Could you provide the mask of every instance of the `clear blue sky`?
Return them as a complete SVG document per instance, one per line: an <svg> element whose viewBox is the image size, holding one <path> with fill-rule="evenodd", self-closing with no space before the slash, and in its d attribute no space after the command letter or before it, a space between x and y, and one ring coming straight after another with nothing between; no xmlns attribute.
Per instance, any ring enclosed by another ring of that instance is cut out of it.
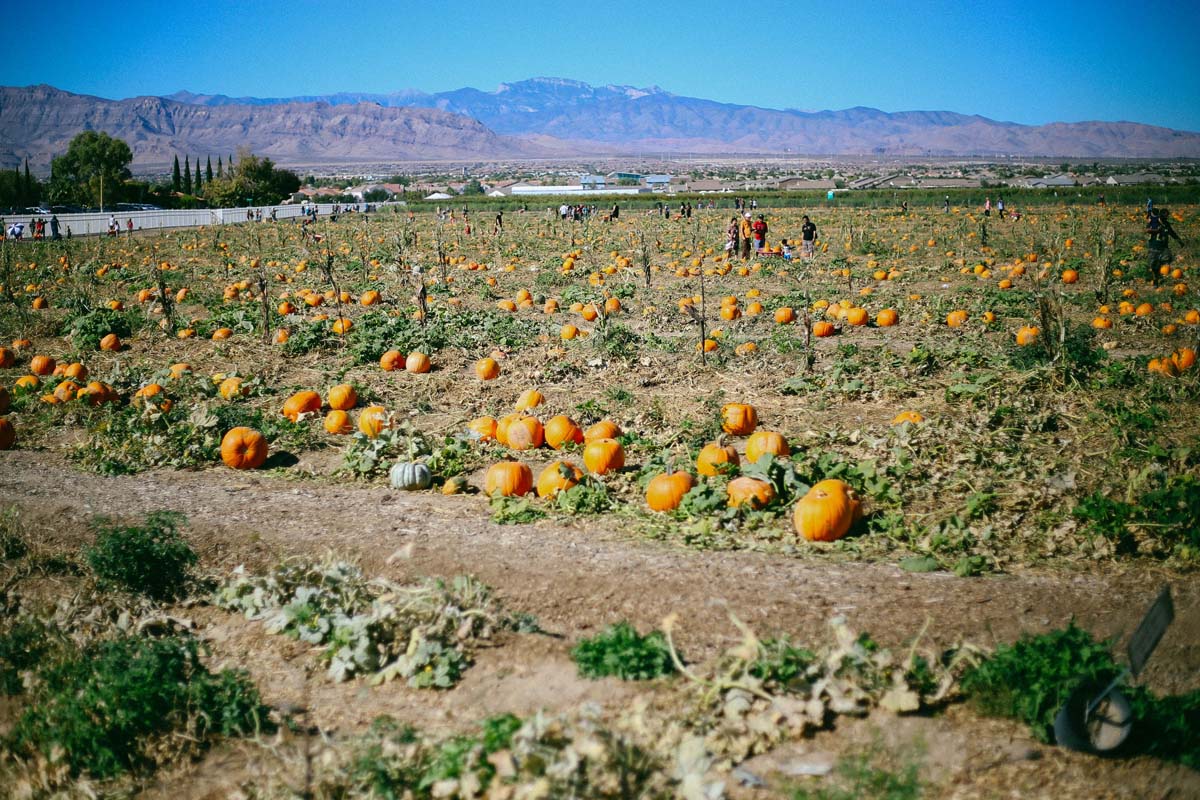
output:
<svg viewBox="0 0 1200 800"><path fill-rule="evenodd" d="M863 105L887 110L949 110L1026 123L1092 120L1131 120L1200 132L1200 3L1000 0L993 2L865 2L829 3L708 0L685 2L559 0L555 2L403 2L228 0L128 2L61 2L13 6L0 55L0 85L47 83L69 91L118 98L185 90L233 95L284 96L351 91L387 92L411 87L431 92L470 86L491 91L501 82L537 76L569 77L597 84L657 85L674 93L777 108L834 109Z"/></svg>

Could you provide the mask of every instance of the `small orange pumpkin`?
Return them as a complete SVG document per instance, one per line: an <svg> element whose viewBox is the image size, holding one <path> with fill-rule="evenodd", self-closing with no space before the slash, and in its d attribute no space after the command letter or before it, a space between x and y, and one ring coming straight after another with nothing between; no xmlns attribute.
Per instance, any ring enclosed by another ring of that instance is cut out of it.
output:
<svg viewBox="0 0 1200 800"><path fill-rule="evenodd" d="M510 423L506 429L506 444L511 448L519 451L540 448L544 441L544 429L541 422L536 417L528 416L522 416Z"/></svg>
<svg viewBox="0 0 1200 800"><path fill-rule="evenodd" d="M790 449L785 437L776 432L759 430L753 433L749 438L746 445L746 457L748 462L752 464L757 462L762 456L769 453L778 457L787 457L790 453Z"/></svg>
<svg viewBox="0 0 1200 800"><path fill-rule="evenodd" d="M733 507L748 506L753 509L765 508L774 498L775 494L772 485L767 481L747 476L743 476L731 480L727 486L728 506Z"/></svg>
<svg viewBox="0 0 1200 800"><path fill-rule="evenodd" d="M373 405L361 410L358 419L358 429L369 438L377 438L383 429L389 427L388 411L382 406Z"/></svg>
<svg viewBox="0 0 1200 800"><path fill-rule="evenodd" d="M727 403L721 409L722 428L728 434L741 436L752 434L757 425L757 414L755 409L752 405L740 403Z"/></svg>
<svg viewBox="0 0 1200 800"><path fill-rule="evenodd" d="M340 384L332 387L328 390L328 404L331 409L345 411L353 409L357 404L358 399L356 391L352 385L348 384Z"/></svg>
<svg viewBox="0 0 1200 800"><path fill-rule="evenodd" d="M476 376L480 380L486 381L493 380L499 377L501 371L498 363L494 358L488 357L477 360L474 368Z"/></svg>
<svg viewBox="0 0 1200 800"><path fill-rule="evenodd" d="M323 423L324 429L329 433L335 435L342 435L350 433L353 429L349 416L345 410L335 409L329 412L326 416Z"/></svg>
<svg viewBox="0 0 1200 800"><path fill-rule="evenodd" d="M727 469L726 465L736 466L740 463L738 453L732 445L724 445L714 442L705 445L701 450L696 461L696 468L701 475L710 476L715 476Z"/></svg>
<svg viewBox="0 0 1200 800"><path fill-rule="evenodd" d="M405 359L403 354L396 350L389 350L382 355L380 359L380 366L383 371L394 371L405 368Z"/></svg>
<svg viewBox="0 0 1200 800"><path fill-rule="evenodd" d="M475 419L468 423L468 428L470 432L476 436L482 441L496 440L497 436L497 420L489 416L484 416Z"/></svg>
<svg viewBox="0 0 1200 800"><path fill-rule="evenodd" d="M584 442L584 434L575 421L564 415L558 415L547 421L544 427L545 442L552 448L557 450L569 443L580 444Z"/></svg>
<svg viewBox="0 0 1200 800"><path fill-rule="evenodd" d="M816 483L796 505L793 518L794 527L797 533L808 541L836 541L845 535L861 513L861 504L852 488L842 481L834 479L829 479Z"/></svg>
<svg viewBox="0 0 1200 800"><path fill-rule="evenodd" d="M30 369L33 374L39 376L47 376L52 374L56 365L56 361L51 357L43 355L35 355L30 362Z"/></svg>
<svg viewBox="0 0 1200 800"><path fill-rule="evenodd" d="M431 369L431 362L429 358L426 354L418 352L414 352L409 354L405 362L405 371L410 373L421 374L429 373Z"/></svg>
<svg viewBox="0 0 1200 800"><path fill-rule="evenodd" d="M823 320L813 323L812 328L812 333L814 337L823 338L833 336L836 331L835 325L828 321Z"/></svg>
<svg viewBox="0 0 1200 800"><path fill-rule="evenodd" d="M602 420L588 427L584 433L584 441L589 442L600 439L615 439L621 435L620 428L613 422L609 420Z"/></svg>

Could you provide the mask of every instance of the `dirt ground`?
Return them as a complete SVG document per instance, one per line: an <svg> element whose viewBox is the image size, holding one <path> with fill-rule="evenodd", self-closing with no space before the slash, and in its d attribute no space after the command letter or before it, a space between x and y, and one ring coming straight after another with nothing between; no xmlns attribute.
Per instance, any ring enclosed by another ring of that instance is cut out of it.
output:
<svg viewBox="0 0 1200 800"><path fill-rule="evenodd" d="M1059 564L1005 574L963 579L944 573L911 574L889 564L841 563L802 555L792 558L749 552L695 552L654 542L605 524L496 525L488 520L485 499L402 493L380 487L219 470L150 472L130 478L86 474L51 452L0 452L0 503L19 506L36 539L77 544L88 537L87 522L94 514L128 519L165 508L187 514L186 536L201 554L204 570L221 575L240 563L262 568L288 556L333 554L357 558L366 573L398 579L471 573L493 587L508 610L533 614L549 635L502 635L452 691L435 693L394 685L370 688L364 682L330 683L308 647L289 639L264 635L259 625L204 605L187 610L211 645L216 666L247 667L271 705L306 709L307 721L331 736L359 731L384 712L432 731L464 730L489 714L563 710L588 702L614 708L651 687L579 679L567 653L576 640L622 618L644 630L679 612L678 641L687 658L697 661L716 654L739 638L727 615L734 612L763 636L786 634L802 641L822 641L827 620L838 614L885 645L904 645L926 625L929 642L948 646L964 639L987 646L1075 621L1099 637L1127 637L1162 584L1172 585L1177 618L1142 679L1157 692L1175 693L1200 687L1200 578L1145 563L1093 563L1084 572ZM798 781L792 763L824 753L830 757L880 738L893 747L920 746L925 776L947 797L1200 797L1200 774L1151 759L1104 761L1033 743L1017 724L980 719L961 707L933 718L857 720L746 764L747 771L766 780L766 787L737 789L745 797L771 796ZM150 796L225 798L252 763L232 745L150 792ZM229 771L218 765L232 760L242 766Z"/></svg>

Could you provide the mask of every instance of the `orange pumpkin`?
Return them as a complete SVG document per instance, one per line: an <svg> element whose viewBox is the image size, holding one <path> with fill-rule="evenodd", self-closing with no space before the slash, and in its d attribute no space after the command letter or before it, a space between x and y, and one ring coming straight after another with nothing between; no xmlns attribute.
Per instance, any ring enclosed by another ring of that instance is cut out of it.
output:
<svg viewBox="0 0 1200 800"><path fill-rule="evenodd" d="M621 468L625 465L623 446L614 439L597 439L588 442L584 448L583 459L586 467L590 472L602 475Z"/></svg>
<svg viewBox="0 0 1200 800"><path fill-rule="evenodd" d="M345 411L353 409L357 404L358 397L355 388L349 384L339 384L328 389L328 404L331 409Z"/></svg>
<svg viewBox="0 0 1200 800"><path fill-rule="evenodd" d="M335 409L329 412L325 417L323 425L326 432L335 435L342 435L350 433L353 429L349 416L345 410Z"/></svg>
<svg viewBox="0 0 1200 800"><path fill-rule="evenodd" d="M369 438L377 438L382 430L390 426L387 410L383 406L373 405L361 410L358 419L358 429Z"/></svg>
<svg viewBox="0 0 1200 800"><path fill-rule="evenodd" d="M721 409L722 428L728 434L740 436L752 434L757 425L757 414L755 409L752 405L740 403L727 403Z"/></svg>
<svg viewBox="0 0 1200 800"><path fill-rule="evenodd" d="M710 476L715 476L728 469L725 465L736 467L740 463L738 453L732 445L724 445L713 442L705 445L701 450L696 461L697 470L701 475Z"/></svg>
<svg viewBox="0 0 1200 800"><path fill-rule="evenodd" d="M118 336L113 333L109 333L100 340L99 347L101 351L115 352L121 350L121 342Z"/></svg>
<svg viewBox="0 0 1200 800"><path fill-rule="evenodd" d="M322 402L318 392L305 390L293 394L285 403L282 410L282 414L293 422L297 422L301 414L317 413L321 408Z"/></svg>
<svg viewBox="0 0 1200 800"><path fill-rule="evenodd" d="M16 362L15 354L8 348L4 347L0 347L0 368L10 368L14 366Z"/></svg>
<svg viewBox="0 0 1200 800"><path fill-rule="evenodd" d="M234 376L225 378L218 387L218 391L221 397L227 400L231 400L237 397L244 396L248 390L243 385L243 378Z"/></svg>
<svg viewBox="0 0 1200 800"><path fill-rule="evenodd" d="M381 298L379 292L375 290L367 290L360 298L360 304L364 306L370 306L378 304Z"/></svg>
<svg viewBox="0 0 1200 800"><path fill-rule="evenodd" d="M86 367L78 362L64 366L63 375L68 378L79 381L86 380L89 373Z"/></svg>
<svg viewBox="0 0 1200 800"><path fill-rule="evenodd" d="M39 376L47 376L52 374L56 365L56 361L51 357L43 355L35 355L30 362L30 369L33 374Z"/></svg>
<svg viewBox="0 0 1200 800"><path fill-rule="evenodd" d="M482 441L496 440L497 428L497 420L489 416L484 416L473 420L468 423L468 430Z"/></svg>
<svg viewBox="0 0 1200 800"><path fill-rule="evenodd" d="M506 443L512 449L521 451L540 447L544 441L544 429L541 423L537 418L529 416L522 416L508 424L506 431Z"/></svg>
<svg viewBox="0 0 1200 800"><path fill-rule="evenodd" d="M1077 282L1079 277L1078 272L1073 269L1066 269L1061 275L1061 279L1064 284L1073 284Z"/></svg>
<svg viewBox="0 0 1200 800"><path fill-rule="evenodd" d="M410 373L421 374L429 373L431 369L431 361L427 355L419 352L414 352L409 354L405 362L405 370Z"/></svg>
<svg viewBox="0 0 1200 800"><path fill-rule="evenodd" d="M542 470L537 479L536 488L537 495L542 498L549 498L578 484L583 477L583 472L577 466L565 461L555 461Z"/></svg>
<svg viewBox="0 0 1200 800"><path fill-rule="evenodd" d="M268 452L268 445L261 433L247 427L235 427L227 432L221 441L221 456L224 463L232 469L254 469L260 466L265 462Z"/></svg>
<svg viewBox="0 0 1200 800"><path fill-rule="evenodd" d="M894 426L906 423L913 424L919 424L923 422L925 418L919 412L912 410L901 411L890 423Z"/></svg>
<svg viewBox="0 0 1200 800"><path fill-rule="evenodd" d="M751 435L747 441L746 448L746 457L748 462L752 464L757 462L762 456L769 453L777 457L785 457L791 454L786 438L777 432L758 430Z"/></svg>
<svg viewBox="0 0 1200 800"><path fill-rule="evenodd" d="M615 439L621 435L621 430L615 423L609 420L601 420L586 429L584 433L584 441L589 442L600 439Z"/></svg>
<svg viewBox="0 0 1200 800"><path fill-rule="evenodd" d="M865 308L859 307L855 307L848 310L846 314L846 321L853 326L862 326L866 325L869 319L869 315Z"/></svg>
<svg viewBox="0 0 1200 800"><path fill-rule="evenodd" d="M484 491L488 496L521 496L526 494L533 488L533 477L531 469L523 463L512 461L502 461L490 466L485 476Z"/></svg>
<svg viewBox="0 0 1200 800"><path fill-rule="evenodd" d="M791 324L795 319L795 313L793 309L785 306L776 310L774 314L774 319L777 324Z"/></svg>
<svg viewBox="0 0 1200 800"><path fill-rule="evenodd" d="M814 337L823 338L833 336L836 331L835 327L831 322L822 320L812 324L812 333Z"/></svg>
<svg viewBox="0 0 1200 800"><path fill-rule="evenodd" d="M655 476L649 483L646 490L646 500L650 509L656 511L669 511L677 508L685 495L695 484L694 478L689 473L682 471L672 473L666 473Z"/></svg>
<svg viewBox="0 0 1200 800"><path fill-rule="evenodd" d="M383 371L395 371L404 368L405 364L405 359L403 354L396 350L389 350L382 355L380 359L380 366Z"/></svg>
<svg viewBox="0 0 1200 800"><path fill-rule="evenodd" d="M557 450L569 443L580 444L584 442L584 433L570 416L558 415L547 421L544 427L545 442L552 448Z"/></svg>
<svg viewBox="0 0 1200 800"><path fill-rule="evenodd" d="M528 389L521 394L515 405L515 410L519 412L528 410L537 407L545 402L545 398L543 394L536 389Z"/></svg>
<svg viewBox="0 0 1200 800"><path fill-rule="evenodd" d="M749 506L752 510L766 507L775 498L774 490L771 484L767 481L751 477L744 476L733 479L727 486L728 506L733 507Z"/></svg>
<svg viewBox="0 0 1200 800"><path fill-rule="evenodd" d="M1021 346L1028 346L1036 343L1040 334L1040 329L1035 326L1022 326L1015 335L1016 343Z"/></svg>
<svg viewBox="0 0 1200 800"><path fill-rule="evenodd" d="M475 365L475 373L478 379L485 381L493 380L499 377L501 371L498 363L494 358L486 357L478 360Z"/></svg>
<svg viewBox="0 0 1200 800"><path fill-rule="evenodd" d="M946 323L949 327L959 327L966 323L968 319L968 313L964 310L956 310L947 314Z"/></svg>
<svg viewBox="0 0 1200 800"><path fill-rule="evenodd" d="M840 480L828 479L818 483L796 504L793 521L796 532L808 541L836 541L845 535L861 513L861 504L852 488Z"/></svg>
<svg viewBox="0 0 1200 800"><path fill-rule="evenodd" d="M882 310L877 314L875 322L878 327L890 327L896 325L898 321L898 314L894 309L888 308Z"/></svg>

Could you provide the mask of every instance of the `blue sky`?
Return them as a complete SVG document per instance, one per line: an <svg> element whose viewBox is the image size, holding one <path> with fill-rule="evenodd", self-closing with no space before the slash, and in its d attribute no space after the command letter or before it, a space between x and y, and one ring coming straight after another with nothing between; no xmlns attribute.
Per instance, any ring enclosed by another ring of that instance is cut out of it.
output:
<svg viewBox="0 0 1200 800"><path fill-rule="evenodd" d="M234 95L283 96L351 91L385 92L408 88L436 91L472 86L490 91L499 83L537 76L569 77L597 84L657 85L678 94L778 108L837 109L864 104L886 110L948 110L1025 123L1092 120L1131 120L1200 132L1200 3L1032 2L867 2L825 3L718 0L616 2L406 2L211 0L202 3L125 1L121 3L59 2L20 7L19 30L8 29L0 56L0 85L50 84L66 90L115 98L186 90Z"/></svg>

